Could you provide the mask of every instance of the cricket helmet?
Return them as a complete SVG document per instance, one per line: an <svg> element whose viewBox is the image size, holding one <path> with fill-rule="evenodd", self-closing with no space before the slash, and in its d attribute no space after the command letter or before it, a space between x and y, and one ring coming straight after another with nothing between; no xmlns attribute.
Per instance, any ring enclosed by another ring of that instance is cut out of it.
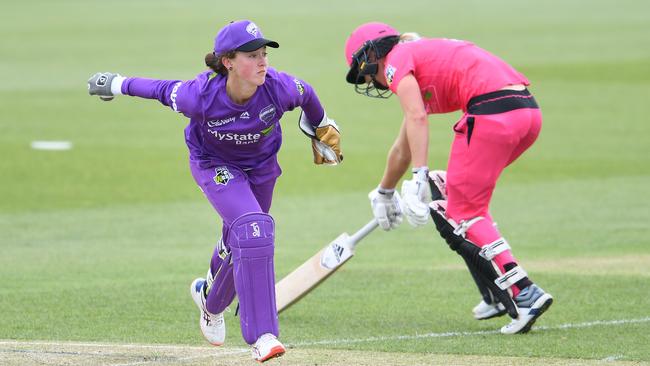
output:
<svg viewBox="0 0 650 366"><path fill-rule="evenodd" d="M350 68L345 79L348 83L355 84L355 90L362 94L374 97L387 97L378 91L388 89L374 80L378 70L377 60L385 57L399 40L399 32L387 24L378 22L369 22L357 27L348 38L345 45L345 55L347 64ZM373 81L367 83L365 79L366 75L370 76ZM364 86L358 86L361 84L367 84Z"/></svg>

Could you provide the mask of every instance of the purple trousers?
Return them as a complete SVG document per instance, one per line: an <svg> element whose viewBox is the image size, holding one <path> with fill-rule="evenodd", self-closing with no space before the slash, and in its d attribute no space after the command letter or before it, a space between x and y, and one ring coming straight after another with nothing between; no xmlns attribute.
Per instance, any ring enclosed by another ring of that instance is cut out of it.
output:
<svg viewBox="0 0 650 366"><path fill-rule="evenodd" d="M223 245L217 245L212 256L210 267L214 280L210 288L206 303L209 312L215 314L223 312L233 301L236 294L231 251L231 244L234 236L230 231L232 222L243 215L253 213L261 213L268 214L271 205L273 192L276 180L280 173L278 169L255 169L245 171L235 166L222 164L207 168L202 166L195 160L190 160L191 173L208 200L223 220L222 233ZM245 340L250 344L254 343L259 336L264 333L273 333L278 337L277 312L271 316L265 315L253 316L259 324L253 325L254 332L241 330ZM240 293L240 298L258 299L259 303L248 307L253 309L270 306L270 302L275 302L274 298L260 301L260 295L251 293L246 296ZM275 283L273 278L270 283ZM242 328L244 319L242 316ZM273 258L271 253L270 262Z"/></svg>

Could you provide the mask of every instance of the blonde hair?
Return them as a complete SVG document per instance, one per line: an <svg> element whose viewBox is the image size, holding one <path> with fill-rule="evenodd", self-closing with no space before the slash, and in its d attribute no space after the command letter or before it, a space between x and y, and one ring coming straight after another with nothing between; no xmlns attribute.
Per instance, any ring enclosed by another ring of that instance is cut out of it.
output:
<svg viewBox="0 0 650 366"><path fill-rule="evenodd" d="M399 39L399 43L404 43L416 41L421 39L421 37L418 33L412 32L408 32L400 35Z"/></svg>

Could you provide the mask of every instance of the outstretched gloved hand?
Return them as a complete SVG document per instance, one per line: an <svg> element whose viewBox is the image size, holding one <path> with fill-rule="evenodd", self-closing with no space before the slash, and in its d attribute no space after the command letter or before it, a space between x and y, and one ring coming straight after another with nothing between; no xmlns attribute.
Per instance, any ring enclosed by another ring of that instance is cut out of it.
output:
<svg viewBox="0 0 650 366"><path fill-rule="evenodd" d="M115 97L111 90L111 85L113 81L116 77L120 77L119 74L107 72L102 73L96 73L88 79L88 91L90 95L95 95L99 96L101 100L106 101L110 101Z"/></svg>
<svg viewBox="0 0 650 366"><path fill-rule="evenodd" d="M429 221L429 211L428 202L430 199L430 189L428 185L427 174L428 176L428 168L424 167L413 169L413 179L403 181L401 192L402 194L402 207L405 215L410 224L414 227L424 225Z"/></svg>

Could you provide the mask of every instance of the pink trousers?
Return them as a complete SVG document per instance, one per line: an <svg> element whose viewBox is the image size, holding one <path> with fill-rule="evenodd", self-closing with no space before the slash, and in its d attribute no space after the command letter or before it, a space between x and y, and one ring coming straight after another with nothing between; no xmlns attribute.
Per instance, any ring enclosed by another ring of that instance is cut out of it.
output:
<svg viewBox="0 0 650 366"><path fill-rule="evenodd" d="M502 236L497 229L489 212L490 201L497 182L503 170L514 161L533 144L540 132L542 122L541 111L536 108L520 108L501 113L476 115L467 113L454 125L455 137L451 147L447 171L448 215L457 222L480 216L484 218L471 226L467 233L467 239L481 247L494 241ZM505 274L504 265L511 262L516 262L510 250L498 254L494 259L501 271Z"/></svg>

